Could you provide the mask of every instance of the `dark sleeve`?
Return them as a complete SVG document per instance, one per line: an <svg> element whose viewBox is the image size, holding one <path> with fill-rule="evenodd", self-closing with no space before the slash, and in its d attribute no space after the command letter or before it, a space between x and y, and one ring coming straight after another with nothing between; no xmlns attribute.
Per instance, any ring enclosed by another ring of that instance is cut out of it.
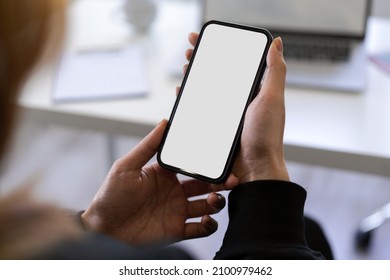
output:
<svg viewBox="0 0 390 280"><path fill-rule="evenodd" d="M166 246L163 244L155 244L150 246L136 247L128 245L105 235L95 232L91 232L86 230L82 221L81 216L84 211L80 211L76 216L75 222L86 231L79 238L70 240L64 240L42 252L38 252L33 258L35 259L56 260L186 260L193 259L192 256L182 249L174 246Z"/></svg>
<svg viewBox="0 0 390 280"><path fill-rule="evenodd" d="M223 242L222 246L216 254L215 259L323 259L322 254L314 251L309 248L305 239L304 218L303 212L306 196L306 191L298 185L290 182L280 181L256 181L237 186L229 195L229 224Z"/></svg>
<svg viewBox="0 0 390 280"><path fill-rule="evenodd" d="M165 246L133 247L101 234L90 232L87 233L81 238L77 240L65 240L46 251L36 255L34 259L57 260L188 260L193 257L183 250L172 246L163 247Z"/></svg>

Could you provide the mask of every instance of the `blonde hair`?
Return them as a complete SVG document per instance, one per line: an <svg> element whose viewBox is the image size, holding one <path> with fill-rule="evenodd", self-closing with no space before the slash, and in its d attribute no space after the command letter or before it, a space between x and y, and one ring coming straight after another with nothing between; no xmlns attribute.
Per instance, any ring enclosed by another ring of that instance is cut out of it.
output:
<svg viewBox="0 0 390 280"><path fill-rule="evenodd" d="M4 152L15 122L18 94L26 79L35 65L45 54L50 55L54 54L62 43L62 39L65 25L66 0L0 0L0 129L1 133L0 140L0 160L4 156Z"/></svg>

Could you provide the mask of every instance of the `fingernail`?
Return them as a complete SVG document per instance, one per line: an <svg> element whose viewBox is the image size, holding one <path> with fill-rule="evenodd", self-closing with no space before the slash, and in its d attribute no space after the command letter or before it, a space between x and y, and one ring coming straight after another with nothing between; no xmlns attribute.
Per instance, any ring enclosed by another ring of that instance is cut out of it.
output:
<svg viewBox="0 0 390 280"><path fill-rule="evenodd" d="M209 233L213 233L214 232L218 229L218 225L217 221L216 221L209 216L205 215L207 216L203 216L202 219L209 232Z"/></svg>
<svg viewBox="0 0 390 280"><path fill-rule="evenodd" d="M278 37L274 40L275 44L275 45L277 49L279 52L283 52L283 43L281 37Z"/></svg>
<svg viewBox="0 0 390 280"><path fill-rule="evenodd" d="M217 193L216 194L218 198L217 206L216 204L218 210L220 210L225 207L226 203L225 199L224 198L221 194Z"/></svg>

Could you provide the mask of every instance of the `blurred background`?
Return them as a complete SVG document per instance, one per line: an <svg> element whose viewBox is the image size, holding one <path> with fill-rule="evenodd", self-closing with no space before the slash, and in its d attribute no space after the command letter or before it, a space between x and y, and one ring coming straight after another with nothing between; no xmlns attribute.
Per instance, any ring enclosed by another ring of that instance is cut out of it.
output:
<svg viewBox="0 0 390 280"><path fill-rule="evenodd" d="M183 53L189 46L186 39L188 32L199 30L204 11L202 1L192 0L130 1L111 0L72 0L69 9L69 27L64 54L85 52L92 53L122 48L133 44L141 54L142 60L135 62L145 72L146 78L141 97L108 95L85 97L57 100L54 93L57 89L53 80L58 79L57 75L68 75L60 71L57 64L37 72L25 87L21 100L22 117L8 157L0 169L0 195L4 195L26 182L32 180L37 183L35 189L36 198L52 201L59 206L76 210L85 209L98 189L113 161L128 152L153 125L170 111L169 103L164 109L154 108L150 118L141 123L146 127L133 132L119 129L129 120L113 113L111 108L120 107L123 112L132 110L133 103L145 102L150 98L165 98L159 87L162 79L167 88L166 98L173 102L175 93L175 85L180 85L181 78L180 69L185 62ZM364 163L352 171L342 165L344 151L339 151L336 146L332 153L340 154L340 165L333 166L326 161L326 153L313 153L310 160L294 160L294 154L301 150L287 149L287 159L291 179L308 189L306 214L319 221L327 234L337 259L390 259L390 224L385 224L375 231L369 249L364 251L356 249L354 237L360 221L377 208L390 201L390 160L387 154L383 158L384 165L377 173L374 167ZM301 104L302 109L298 119L303 122L310 122L310 116L305 115L310 104L320 101L340 100L357 115L366 108L367 93L332 93L328 91L295 87L287 98L287 119L290 111L293 115L301 99L310 101L309 92L316 96L312 103ZM189 250L196 258L211 259L220 246L227 223L227 209L216 215L220 225L218 232L207 238L182 242L178 244ZM388 24L390 20L390 2L386 0L373 0L369 18ZM295 135L292 131L301 132L301 122L287 121L287 140L294 144ZM380 71L382 85L387 88L375 87L389 102L390 76ZM378 141L376 153L381 154L381 147L387 153L389 145ZM355 118L350 121L357 130L362 127L361 118ZM338 128L338 119L328 119L330 127ZM320 140L329 142L331 147L336 134ZM372 124L365 124L372 129L382 129ZM114 122L118 122L118 130L110 126ZM349 115L345 109L340 115ZM312 110L321 111L320 105ZM103 61L100 55L94 59ZM138 117L134 112L132 121ZM380 51L390 51L390 47Z"/></svg>

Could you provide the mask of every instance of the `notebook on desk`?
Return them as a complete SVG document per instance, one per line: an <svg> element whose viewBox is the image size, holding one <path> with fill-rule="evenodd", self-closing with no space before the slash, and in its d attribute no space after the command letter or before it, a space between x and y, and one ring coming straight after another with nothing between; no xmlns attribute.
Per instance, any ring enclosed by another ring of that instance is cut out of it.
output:
<svg viewBox="0 0 390 280"><path fill-rule="evenodd" d="M366 27L371 5L371 0L322 0L318 1L306 0L203 0L203 18L204 22L214 19L228 21L268 28L275 36L281 36L284 43L284 53L288 67L287 84L291 86L311 87L342 91L348 91L355 92L364 89L366 77L366 57L364 49L364 40L366 33Z"/></svg>

